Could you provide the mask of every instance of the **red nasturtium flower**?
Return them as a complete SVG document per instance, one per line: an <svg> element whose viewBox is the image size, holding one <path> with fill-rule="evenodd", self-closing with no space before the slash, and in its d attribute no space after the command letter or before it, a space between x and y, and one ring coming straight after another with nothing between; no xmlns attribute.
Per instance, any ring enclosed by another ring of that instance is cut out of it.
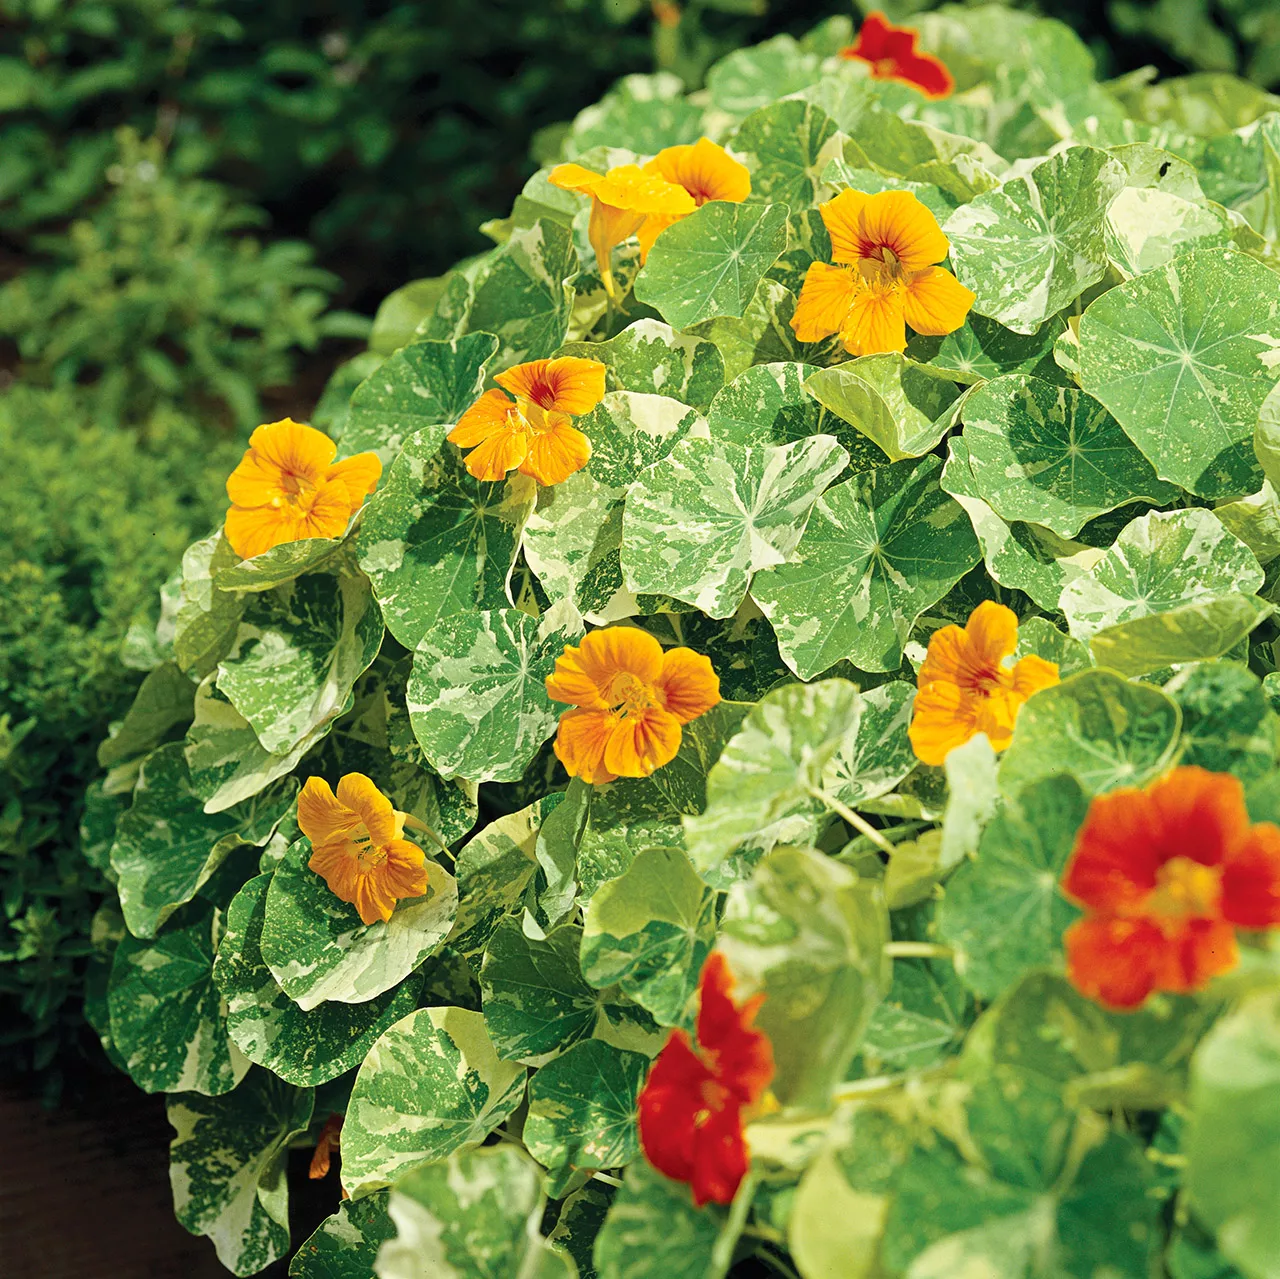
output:
<svg viewBox="0 0 1280 1279"><path fill-rule="evenodd" d="M545 682L549 697L573 707L561 715L554 750L569 774L591 784L611 782L618 777L645 777L672 760L678 751L684 726L720 702L719 681L708 658L683 647L666 650L650 634L632 627L616 626L588 633L578 646L568 645Z"/></svg>
<svg viewBox="0 0 1280 1279"><path fill-rule="evenodd" d="M1065 933L1068 978L1080 992L1113 1009L1135 1009L1155 990L1186 993L1238 964L1236 929L1259 930L1280 925L1280 826L1249 821L1242 783L1232 775L1181 766L1142 789L1124 788L1093 798L1062 879L1063 891L1087 912Z"/></svg>
<svg viewBox="0 0 1280 1279"><path fill-rule="evenodd" d="M519 364L495 376L500 389L487 391L461 415L446 438L461 448L470 450L464 461L469 474L483 481L496 482L514 468L547 486L559 483L585 466L592 453L587 436L572 424L572 418L587 413L604 398L606 367L598 361L568 356Z"/></svg>
<svg viewBox="0 0 1280 1279"><path fill-rule="evenodd" d="M1003 750L1011 742L1016 715L1024 702L1035 692L1058 683L1058 665L1029 654L1010 667L1007 663L1018 643L1016 614L991 600L978 604L964 628L950 624L932 635L926 657L918 672L918 690L908 734L915 754L924 764L941 765L950 751L984 732L995 751Z"/></svg>
<svg viewBox="0 0 1280 1279"><path fill-rule="evenodd" d="M855 44L841 51L841 57L863 61L870 65L872 78L895 80L916 87L926 98L939 99L948 96L954 90L954 81L945 65L934 56L918 52L915 47L917 33L913 29L896 27L889 23L882 12L874 12L865 19Z"/></svg>
<svg viewBox="0 0 1280 1279"><path fill-rule="evenodd" d="M390 802L366 775L348 772L339 782L336 795L323 778L310 776L297 800L297 824L314 846L307 866L325 880L328 887L340 900L355 905L364 925L391 919L397 900L422 896L428 891L429 883L423 850L402 837L407 814L395 810Z"/></svg>
<svg viewBox="0 0 1280 1279"><path fill-rule="evenodd" d="M225 519L225 535L233 550L244 559L256 556L280 544L306 539L342 537L352 516L376 486L382 469L378 455L369 451L335 463L337 445L320 430L286 419L255 428L245 455L227 480L226 487L232 506Z"/></svg>
<svg viewBox="0 0 1280 1279"><path fill-rule="evenodd" d="M690 1184L696 1204L732 1202L749 1162L742 1120L762 1101L775 1070L772 1047L767 1035L752 1025L764 997L762 993L737 1006L732 998L733 978L723 954L713 951L701 972L696 1050L683 1030L675 1029L655 1061L639 1097L639 1134L642 1147L651 1164L667 1177Z"/></svg>

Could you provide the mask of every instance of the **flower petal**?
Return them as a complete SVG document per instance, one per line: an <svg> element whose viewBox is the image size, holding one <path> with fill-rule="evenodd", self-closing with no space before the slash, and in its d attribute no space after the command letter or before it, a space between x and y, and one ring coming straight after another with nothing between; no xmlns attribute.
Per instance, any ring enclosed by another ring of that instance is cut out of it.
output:
<svg viewBox="0 0 1280 1279"><path fill-rule="evenodd" d="M845 320L840 329L840 338L849 352L857 356L905 350L906 342L902 289L896 286L884 287L864 286L857 291Z"/></svg>
<svg viewBox="0 0 1280 1279"><path fill-rule="evenodd" d="M797 339L803 342L817 342L837 333L845 322L860 287L854 272L847 267L832 266L822 262L813 262L808 268L796 306L790 322Z"/></svg>
<svg viewBox="0 0 1280 1279"><path fill-rule="evenodd" d="M250 438L250 449L257 453L269 464L289 474L307 477L314 482L319 480L335 457L337 449L335 442L319 430L288 418L256 427Z"/></svg>
<svg viewBox="0 0 1280 1279"><path fill-rule="evenodd" d="M663 705L683 724L688 723L710 710L720 702L719 679L708 657L683 647L666 650L663 656L661 673L656 685L662 695Z"/></svg>
<svg viewBox="0 0 1280 1279"><path fill-rule="evenodd" d="M588 784L601 784L615 780L615 775L603 763L605 751L618 718L613 712L606 709L575 708L565 712L560 718L553 751L571 777L577 777Z"/></svg>
<svg viewBox="0 0 1280 1279"><path fill-rule="evenodd" d="M337 789L337 801L355 812L368 831L374 845L381 847L389 844L396 838L395 831L396 820L394 806L370 778L358 772L351 772L340 779Z"/></svg>
<svg viewBox="0 0 1280 1279"><path fill-rule="evenodd" d="M575 163L559 164L549 172L548 180L551 184L559 188L586 194L590 194L603 179L602 175Z"/></svg>
<svg viewBox="0 0 1280 1279"><path fill-rule="evenodd" d="M280 544L297 540L296 523L288 513L268 505L252 508L234 506L228 511L224 524L224 531L228 544L243 559L252 558Z"/></svg>
<svg viewBox="0 0 1280 1279"><path fill-rule="evenodd" d="M265 506L286 494L284 483L284 473L281 468L250 448L226 480L226 491L229 499L233 504L245 507Z"/></svg>
<svg viewBox="0 0 1280 1279"><path fill-rule="evenodd" d="M608 699L615 676L625 673L652 687L656 687L662 674L663 652L659 642L646 632L630 626L612 626L587 633L578 646L567 646L547 681L547 693L552 699L581 706L606 708L614 704Z"/></svg>
<svg viewBox="0 0 1280 1279"><path fill-rule="evenodd" d="M1212 866L1223 865L1233 849L1243 844L1250 834L1250 824L1242 783L1230 774L1213 772L1194 766L1185 766L1173 770L1149 785L1146 791L1156 819L1148 831L1148 839L1163 861L1176 856L1186 856L1202 864Z"/></svg>
<svg viewBox="0 0 1280 1279"><path fill-rule="evenodd" d="M1221 910L1224 918L1239 928L1260 929L1280 926L1280 828L1268 822L1255 824L1246 837L1230 854L1223 869Z"/></svg>
<svg viewBox="0 0 1280 1279"><path fill-rule="evenodd" d="M1148 920L1111 916L1085 918L1071 925L1064 935L1068 979L1082 994L1110 1008L1121 1010L1139 1007L1156 987L1157 968L1163 965L1168 944L1160 930Z"/></svg>
<svg viewBox="0 0 1280 1279"><path fill-rule="evenodd" d="M500 389L491 389L478 398L461 416L446 438L463 449L472 448L490 439L496 434L509 430L508 415L515 406L512 400Z"/></svg>
<svg viewBox="0 0 1280 1279"><path fill-rule="evenodd" d="M764 994L758 994L739 1005L733 999L734 979L724 953L712 950L699 977L700 1001L697 1022L698 1047L713 1065L717 1080L743 1105L753 1105L763 1095L775 1073L775 1062L771 1043L767 1035L754 1027L754 1019L764 999Z"/></svg>
<svg viewBox="0 0 1280 1279"><path fill-rule="evenodd" d="M688 1183L694 1178L695 1146L698 1138L697 1117L706 1105L703 1094L704 1085L715 1081L712 1072L691 1048L687 1034L677 1028L672 1034L651 1067L638 1099L638 1124L641 1146L650 1163L666 1177Z"/></svg>
<svg viewBox="0 0 1280 1279"><path fill-rule="evenodd" d="M528 455L531 433L523 426L522 422L515 427L508 427L491 435L467 453L464 460L467 471L475 478L485 482L497 482L503 479L508 472L520 466Z"/></svg>
<svg viewBox="0 0 1280 1279"><path fill-rule="evenodd" d="M949 271L937 266L930 266L910 277L905 286L904 315L907 323L919 334L939 336L948 334L962 327L977 295L960 283Z"/></svg>
<svg viewBox="0 0 1280 1279"><path fill-rule="evenodd" d="M620 718L611 731L605 748L604 761L606 768L621 777L646 777L674 759L679 749L682 733L680 720L673 714L659 707L650 708Z"/></svg>
<svg viewBox="0 0 1280 1279"><path fill-rule="evenodd" d="M351 844L345 840L314 847L308 862L308 868L321 876L332 893L342 901L353 904L357 901L359 884L363 873Z"/></svg>
<svg viewBox="0 0 1280 1279"><path fill-rule="evenodd" d="M1184 922L1182 929L1166 934L1166 946L1160 953L1162 962L1157 971L1157 988L1174 992L1187 992L1202 989L1214 977L1234 969L1239 964L1239 952L1234 929L1226 920L1193 918Z"/></svg>
<svg viewBox="0 0 1280 1279"><path fill-rule="evenodd" d="M1023 701L1012 689L1000 684L971 695L973 699L975 731L986 735L994 751L999 752L1007 748L1012 739L1016 718Z"/></svg>
<svg viewBox="0 0 1280 1279"><path fill-rule="evenodd" d="M528 444L528 454L518 469L539 483L547 487L560 483L584 467L591 457L591 445L587 436L571 424L565 416L561 421L553 423L546 429L531 433Z"/></svg>
<svg viewBox="0 0 1280 1279"><path fill-rule="evenodd" d="M398 899L416 898L424 895L429 889L429 880L424 852L419 846L401 838L396 838L385 846L386 860L369 873L378 876L383 886Z"/></svg>
<svg viewBox="0 0 1280 1279"><path fill-rule="evenodd" d="M681 216L693 212L696 207L693 197L682 187L655 173L647 173L636 164L613 167L591 190L592 196L605 205L643 215L658 214Z"/></svg>
<svg viewBox="0 0 1280 1279"><path fill-rule="evenodd" d="M296 817L299 828L315 847L323 846L336 838L342 837L359 825L362 819L355 810L337 798L326 780L313 774L307 781L298 795Z"/></svg>
<svg viewBox="0 0 1280 1279"><path fill-rule="evenodd" d="M949 242L931 211L911 191L889 190L866 197L859 213L859 226L864 246L888 247L897 259L901 269L910 275L942 261L949 251ZM863 257L870 256L864 247Z"/></svg>
<svg viewBox="0 0 1280 1279"><path fill-rule="evenodd" d="M739 1108L731 1105L711 1112L695 1136L694 1151L694 1169L691 1185L695 1205L700 1207L709 1202L726 1205L732 1203L750 1163Z"/></svg>
<svg viewBox="0 0 1280 1279"><path fill-rule="evenodd" d="M1023 701L1045 688L1057 685L1060 681L1058 665L1041 658L1033 653L1019 660L1014 666L1011 672L1014 691Z"/></svg>
<svg viewBox="0 0 1280 1279"><path fill-rule="evenodd" d="M1093 798L1077 836L1073 850L1064 872L1062 886L1065 893L1084 907L1106 912L1131 911L1139 909L1145 896L1156 887L1158 869L1166 858L1152 843L1151 835L1161 819L1148 793L1136 788L1121 788Z"/></svg>
<svg viewBox="0 0 1280 1279"><path fill-rule="evenodd" d="M329 483L339 483L344 486L349 496L352 512L362 505L366 497L375 490L382 473L382 463L376 453L364 452L335 463L327 470L326 479Z"/></svg>
<svg viewBox="0 0 1280 1279"><path fill-rule="evenodd" d="M968 642L967 660L975 671L984 671L1002 666L1004 659L1012 655L1016 649L1018 640L1018 627L1017 616L1011 609L994 601L984 600L972 611L965 627L965 635Z"/></svg>
<svg viewBox="0 0 1280 1279"><path fill-rule="evenodd" d="M743 202L751 192L750 171L722 147L704 136L693 144L682 144L665 148L644 165L645 172L654 173L683 187L694 199L698 206L710 201Z"/></svg>
<svg viewBox="0 0 1280 1279"><path fill-rule="evenodd" d="M831 240L833 262L848 265L858 265L866 255L867 244L862 225L862 213L871 196L847 188L832 199L819 205L819 212Z"/></svg>
<svg viewBox="0 0 1280 1279"><path fill-rule="evenodd" d="M940 767L950 752L970 740L977 733L975 700L953 682L935 679L919 689L913 705L913 716L907 733L916 757L926 764Z"/></svg>
<svg viewBox="0 0 1280 1279"><path fill-rule="evenodd" d="M605 393L606 366L597 360L574 357L560 357L522 363L496 375L495 382L514 396L523 396L546 410L555 410L575 416L587 413L599 404Z"/></svg>

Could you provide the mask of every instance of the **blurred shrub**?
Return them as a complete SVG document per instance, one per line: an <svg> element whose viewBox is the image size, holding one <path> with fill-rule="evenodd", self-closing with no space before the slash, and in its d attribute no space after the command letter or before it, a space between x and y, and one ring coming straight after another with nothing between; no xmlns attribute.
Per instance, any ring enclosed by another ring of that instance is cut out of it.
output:
<svg viewBox="0 0 1280 1279"><path fill-rule="evenodd" d="M59 1047L83 1032L77 996L90 948L90 924L102 878L82 857L79 833L86 781L98 771L94 753L110 722L130 704L139 678L121 668L118 651L132 617L152 606L158 587L187 543L222 517L221 481L241 450L232 439L218 439L171 408L155 411L139 435L102 426L81 393L13 385L0 398L0 457L4 458L9 495L0 547L0 827L0 1074L49 1067ZM46 1076L46 1089L57 1090L57 1070Z"/></svg>
<svg viewBox="0 0 1280 1279"><path fill-rule="evenodd" d="M141 414L161 402L195 408L218 403L245 426L259 420L258 391L291 380L294 348L313 349L323 335L359 335L367 327L360 317L325 310L337 279L312 265L310 248L297 241L280 241L267 245L238 232L261 218L257 211L234 201L220 184L168 174L159 142L142 142L130 130L121 129L119 158L107 169L112 192L90 219L75 222L65 235L42 237L36 245L51 264L34 267L0 289L0 333L14 338L35 376L54 384L91 383L94 406L102 418L117 423L126 413Z"/></svg>

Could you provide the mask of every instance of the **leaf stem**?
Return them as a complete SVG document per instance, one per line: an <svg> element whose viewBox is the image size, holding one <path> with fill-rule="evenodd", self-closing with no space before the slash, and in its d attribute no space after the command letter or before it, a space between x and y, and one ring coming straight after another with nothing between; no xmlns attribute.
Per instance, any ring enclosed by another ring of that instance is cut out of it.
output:
<svg viewBox="0 0 1280 1279"><path fill-rule="evenodd" d="M799 1274L781 1257L768 1248L761 1247L757 1249L753 1255L783 1279L800 1279Z"/></svg>
<svg viewBox="0 0 1280 1279"><path fill-rule="evenodd" d="M592 1177L614 1187L619 1188L623 1186L622 1180L610 1174L598 1171L592 1173Z"/></svg>
<svg viewBox="0 0 1280 1279"><path fill-rule="evenodd" d="M855 1101L867 1096L872 1096L893 1091L901 1086L901 1076L876 1076L848 1082L832 1093L832 1102L837 1105L847 1101Z"/></svg>
<svg viewBox="0 0 1280 1279"><path fill-rule="evenodd" d="M937 943L909 941L887 942L883 947L883 954L893 958L918 958L954 960L955 951L951 947Z"/></svg>
<svg viewBox="0 0 1280 1279"><path fill-rule="evenodd" d="M404 818L404 824L406 828L426 833L445 855L449 858L451 862L455 861L454 855L449 848L435 830L411 814L405 813Z"/></svg>
<svg viewBox="0 0 1280 1279"><path fill-rule="evenodd" d="M742 1180L730 1206L728 1216L716 1240L704 1279L723 1279L732 1263L734 1251L744 1228L760 1179L760 1171L750 1167Z"/></svg>
<svg viewBox="0 0 1280 1279"><path fill-rule="evenodd" d="M808 793L831 810L868 839L877 847L891 857L894 852L894 845L886 839L883 833L838 799L817 787L808 787Z"/></svg>

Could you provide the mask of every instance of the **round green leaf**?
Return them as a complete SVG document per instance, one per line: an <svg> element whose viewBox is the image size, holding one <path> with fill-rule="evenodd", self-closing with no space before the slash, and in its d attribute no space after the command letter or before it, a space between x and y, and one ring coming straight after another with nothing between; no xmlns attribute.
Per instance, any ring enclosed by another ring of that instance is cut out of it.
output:
<svg viewBox="0 0 1280 1279"><path fill-rule="evenodd" d="M395 1229L388 1212L389 1193L379 1192L358 1201L344 1200L334 1214L324 1220L299 1248L289 1265L289 1279L370 1279L380 1246L395 1235Z"/></svg>
<svg viewBox="0 0 1280 1279"><path fill-rule="evenodd" d="M813 204L829 152L835 145L836 126L825 111L808 101L795 98L762 106L743 119L730 144L733 151L743 156L751 175L751 199L780 202L795 210L807 209Z"/></svg>
<svg viewBox="0 0 1280 1279"><path fill-rule="evenodd" d="M306 573L313 572L327 563L345 543L343 539L310 538L281 544L259 555L222 569L215 574L214 585L220 591L257 592L272 590Z"/></svg>
<svg viewBox="0 0 1280 1279"><path fill-rule="evenodd" d="M1196 666L1165 687L1182 709L1182 763L1202 767L1215 772L1231 772L1247 784L1272 772L1280 746L1280 722L1269 706L1259 678L1245 667L1227 661Z"/></svg>

